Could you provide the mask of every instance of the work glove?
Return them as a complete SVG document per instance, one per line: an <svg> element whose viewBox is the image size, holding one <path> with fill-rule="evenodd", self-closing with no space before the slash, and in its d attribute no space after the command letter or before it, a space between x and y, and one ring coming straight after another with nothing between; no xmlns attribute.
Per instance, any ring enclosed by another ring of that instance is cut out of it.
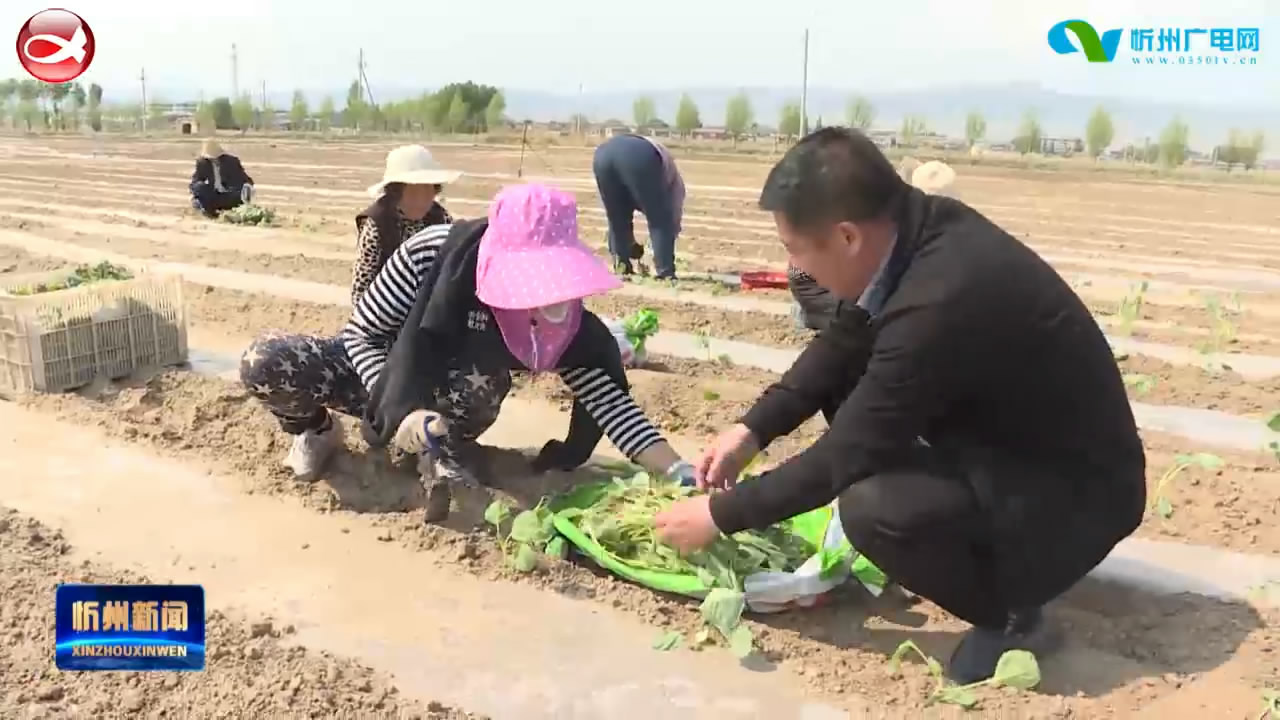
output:
<svg viewBox="0 0 1280 720"><path fill-rule="evenodd" d="M439 413L427 410L417 410L408 414L400 424L393 438L393 444L403 452L414 455L428 455L438 458L440 451L440 441L447 435L447 423Z"/></svg>

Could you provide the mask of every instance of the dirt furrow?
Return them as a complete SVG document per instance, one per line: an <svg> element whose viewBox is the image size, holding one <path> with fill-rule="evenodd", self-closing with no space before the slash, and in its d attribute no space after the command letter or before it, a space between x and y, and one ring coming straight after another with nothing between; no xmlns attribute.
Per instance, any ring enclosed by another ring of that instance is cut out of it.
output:
<svg viewBox="0 0 1280 720"><path fill-rule="evenodd" d="M0 716L11 718L89 717L119 719L131 718L368 717L475 720L480 717L432 703L428 707L399 695L393 680L354 661L290 644L293 626L279 627L266 618L247 618L215 608L207 614L207 666L203 672L61 672L53 669L52 650L54 643L51 610L56 587L63 583L134 583L165 582L165 578L148 578L94 561L76 561L62 533L0 506L0 633L6 640L0 644Z"/></svg>

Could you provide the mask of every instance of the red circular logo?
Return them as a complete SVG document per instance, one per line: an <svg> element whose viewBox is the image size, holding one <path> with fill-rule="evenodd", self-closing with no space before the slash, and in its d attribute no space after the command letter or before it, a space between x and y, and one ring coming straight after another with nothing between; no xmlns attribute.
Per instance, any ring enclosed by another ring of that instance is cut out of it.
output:
<svg viewBox="0 0 1280 720"><path fill-rule="evenodd" d="M36 13L23 25L18 34L16 47L19 61L28 73L39 80L51 83L64 83L75 79L87 70L94 56L95 44L93 32L85 21L73 12L59 8L52 8Z"/></svg>

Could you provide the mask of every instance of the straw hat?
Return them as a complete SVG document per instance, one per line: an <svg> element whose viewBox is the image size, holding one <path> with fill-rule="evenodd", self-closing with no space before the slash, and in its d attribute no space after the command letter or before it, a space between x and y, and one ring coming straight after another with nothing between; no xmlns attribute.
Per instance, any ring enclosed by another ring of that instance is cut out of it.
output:
<svg viewBox="0 0 1280 720"><path fill-rule="evenodd" d="M432 185L453 183L463 174L459 171L445 169L433 157L428 149L420 145L408 145L394 149L387 154L383 180L367 188L369 193L375 199L381 196L386 186L391 183L400 183L414 185Z"/></svg>
<svg viewBox="0 0 1280 720"><path fill-rule="evenodd" d="M916 168L912 175L911 184L927 193L947 195L954 184L956 177L956 173L948 164L938 161L929 161Z"/></svg>
<svg viewBox="0 0 1280 720"><path fill-rule="evenodd" d="M223 154L224 151L218 142L212 138L206 138L202 143L199 157L204 158L215 158Z"/></svg>

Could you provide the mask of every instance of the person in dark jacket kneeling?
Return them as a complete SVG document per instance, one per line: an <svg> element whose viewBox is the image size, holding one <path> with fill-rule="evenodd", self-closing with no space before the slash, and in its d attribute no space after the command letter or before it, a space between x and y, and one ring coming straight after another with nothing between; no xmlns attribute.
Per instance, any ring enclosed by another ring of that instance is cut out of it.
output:
<svg viewBox="0 0 1280 720"><path fill-rule="evenodd" d="M441 242L439 225L423 235L436 238L429 248L415 236L398 248L358 302L343 335L351 364L368 392L361 434L372 447L394 446L433 465L422 473L438 480L483 483L488 469L476 440L496 421L502 402L512 387L511 372L557 372L575 398L566 440L549 440L532 463L535 471L574 469L589 460L603 434L627 457L651 472L694 484L693 466L679 457L630 396L618 342L601 320L583 307L583 298L618 288L622 284L579 240L576 203L571 195L541 184L508 186L497 195L486 218L453 224Z"/></svg>
<svg viewBox="0 0 1280 720"><path fill-rule="evenodd" d="M215 218L220 213L251 201L253 194L253 181L244 168L239 158L224 151L216 140L211 138L203 141L200 154L197 159L189 187L192 197L192 207L201 211L206 217Z"/></svg>
<svg viewBox="0 0 1280 720"><path fill-rule="evenodd" d="M1002 652L1017 648L1043 655L1055 645L1041 608L1080 580L1141 523L1146 499L1144 451L1119 371L1100 328L1067 283L1033 251L961 201L927 194L905 183L871 140L857 131L827 127L804 138L770 171L759 205L772 213L791 261L842 300L828 329L812 340L781 380L767 389L743 418L714 441L698 462L698 483L713 492L683 501L655 518L661 539L686 552L705 545L722 533L764 527L837 499L842 526L850 542L895 581L973 625L952 654L946 672L963 684L991 676ZM827 406L837 407L828 430L812 446L764 475L735 486L733 481L757 452Z"/></svg>

